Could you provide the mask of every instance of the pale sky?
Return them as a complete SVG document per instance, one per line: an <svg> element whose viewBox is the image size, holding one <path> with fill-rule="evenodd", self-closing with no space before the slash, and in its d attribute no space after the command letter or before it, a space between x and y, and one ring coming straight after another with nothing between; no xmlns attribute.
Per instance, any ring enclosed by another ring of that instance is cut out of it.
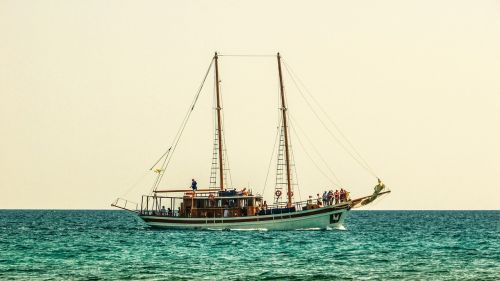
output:
<svg viewBox="0 0 500 281"><path fill-rule="evenodd" d="M0 208L106 209L117 196L136 201L151 189L152 173L147 170L170 145L215 50L225 54L275 54L278 50L285 60L391 190L392 194L366 209L500 209L500 1L494 1L219 1L12 1L0 0ZM278 112L278 86L276 58L243 58L221 57L220 62L227 148L234 186L262 190L273 145ZM194 176L201 187L208 186L212 149L212 108L213 76L208 81L161 187L187 188ZM352 160L332 139L314 116L295 89L290 77L284 76L290 113L354 197L370 194L376 180ZM301 198L323 191L331 185L304 154L296 138L292 135ZM274 178L271 174L264 195L271 199Z"/></svg>

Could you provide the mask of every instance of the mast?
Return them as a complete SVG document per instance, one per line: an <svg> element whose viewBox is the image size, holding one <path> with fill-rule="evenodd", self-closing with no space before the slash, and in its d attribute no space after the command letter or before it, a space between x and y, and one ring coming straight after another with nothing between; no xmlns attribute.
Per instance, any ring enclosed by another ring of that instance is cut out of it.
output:
<svg viewBox="0 0 500 281"><path fill-rule="evenodd" d="M214 56L215 64L215 68L216 90L216 100L217 122L217 126L216 131L217 129L218 143L218 153L219 167L220 189L224 191L224 173L223 175L224 168L222 150L223 152L222 141L221 111L220 98L219 73L218 68L218 55L216 51Z"/></svg>
<svg viewBox="0 0 500 281"><path fill-rule="evenodd" d="M287 110L285 102L284 89L282 74L281 63L281 57L279 53L277 53L278 66L279 76L280 87L281 101L281 107L283 123L284 134L285 146L285 158L286 162L287 182L287 207L292 207L292 193L291 186L290 165L289 144L288 137L287 120L287 116L286 112ZM216 66L217 68L217 63Z"/></svg>

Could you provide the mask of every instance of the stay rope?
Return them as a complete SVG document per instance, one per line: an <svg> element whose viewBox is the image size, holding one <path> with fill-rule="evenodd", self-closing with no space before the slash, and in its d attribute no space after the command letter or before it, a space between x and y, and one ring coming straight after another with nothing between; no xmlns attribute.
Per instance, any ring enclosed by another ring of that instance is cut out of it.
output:
<svg viewBox="0 0 500 281"><path fill-rule="evenodd" d="M228 151L226 143L226 136L223 129L221 129L224 128L225 120L224 110L221 110L224 108L223 95L221 92L222 90L220 86L219 90L220 94L221 112L221 126L223 128L220 128L222 137L223 148L223 158L225 170L224 173L227 171L228 178L225 173L224 176L225 180L229 180L229 185L227 186L233 186L231 170L230 166L229 159ZM218 164L222 166L222 163Z"/></svg>
<svg viewBox="0 0 500 281"><path fill-rule="evenodd" d="M269 175L271 168L272 163L274 158L274 156L276 149L279 135L281 127L280 125L281 123L281 119L279 118L278 124L277 126L275 138L273 148L268 166L268 167L265 180L263 189L262 194L263 196L266 189Z"/></svg>
<svg viewBox="0 0 500 281"><path fill-rule="evenodd" d="M315 116L325 129L330 135L344 150L354 160L364 169L373 176L379 178L371 167L345 135L320 104L309 91L305 86L287 63L282 59L284 65L292 80L297 89L309 108ZM343 138L344 142L339 139L325 123L318 114L304 94L304 93L296 80L297 79L313 101L320 110L326 117L334 127L341 137ZM347 146L343 143L347 143Z"/></svg>
<svg viewBox="0 0 500 281"><path fill-rule="evenodd" d="M171 160L177 146L181 138L185 128L198 100L201 93L206 80L211 69L214 61L214 59L212 59L204 76L200 85L190 106L182 122L180 127L177 132L171 145L168 150L162 155L163 161L156 180L150 192L156 191L165 173L164 172L168 166ZM161 161L161 157L156 163L155 166Z"/></svg>
<svg viewBox="0 0 500 281"><path fill-rule="evenodd" d="M335 186L339 187L343 186L341 181L336 174L330 167L326 161L317 148L312 142L305 132L298 124L292 116L293 115L289 114L290 120L291 120L290 125L299 143L306 154L311 161L320 172ZM299 134L295 128L297 127L316 154L321 161L331 174L335 180L326 175L326 174L319 166L308 152L300 139Z"/></svg>

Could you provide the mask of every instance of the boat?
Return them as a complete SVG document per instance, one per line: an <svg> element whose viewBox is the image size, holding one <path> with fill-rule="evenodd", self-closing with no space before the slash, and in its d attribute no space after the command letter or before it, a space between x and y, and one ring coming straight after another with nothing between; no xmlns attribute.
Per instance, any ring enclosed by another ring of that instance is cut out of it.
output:
<svg viewBox="0 0 500 281"><path fill-rule="evenodd" d="M366 196L352 199L349 192L345 190L324 192L322 198L309 198L303 201L294 200L294 173L292 165L293 155L291 149L288 112L283 81L282 60L280 53L276 54L279 84L280 117L279 124L279 140L274 143L279 143L274 198L267 200L260 194L249 189L232 186L227 181L226 159L221 99L219 71L219 59L220 55L216 52L212 59L199 89L191 105L171 146L150 169L156 176L150 193L142 196L138 204L122 198L115 199L111 206L133 212L148 225L155 228L198 230L301 230L342 228L345 218L351 209L365 206L372 203L381 196L391 192L378 177L372 193ZM191 113L194 109L202 88L212 68L215 77L214 104L215 126L212 164L209 187L199 188L194 178L190 187L162 189L158 186L168 170L167 168Z"/></svg>

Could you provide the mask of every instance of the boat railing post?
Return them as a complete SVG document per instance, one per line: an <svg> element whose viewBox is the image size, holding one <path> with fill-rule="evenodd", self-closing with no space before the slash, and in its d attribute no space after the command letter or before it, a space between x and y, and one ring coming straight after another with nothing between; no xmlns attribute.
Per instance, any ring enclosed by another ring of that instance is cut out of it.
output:
<svg viewBox="0 0 500 281"><path fill-rule="evenodd" d="M151 197L148 197L147 200L147 206L148 214L151 215L152 215L152 206L151 206L153 203L150 204L150 201Z"/></svg>

